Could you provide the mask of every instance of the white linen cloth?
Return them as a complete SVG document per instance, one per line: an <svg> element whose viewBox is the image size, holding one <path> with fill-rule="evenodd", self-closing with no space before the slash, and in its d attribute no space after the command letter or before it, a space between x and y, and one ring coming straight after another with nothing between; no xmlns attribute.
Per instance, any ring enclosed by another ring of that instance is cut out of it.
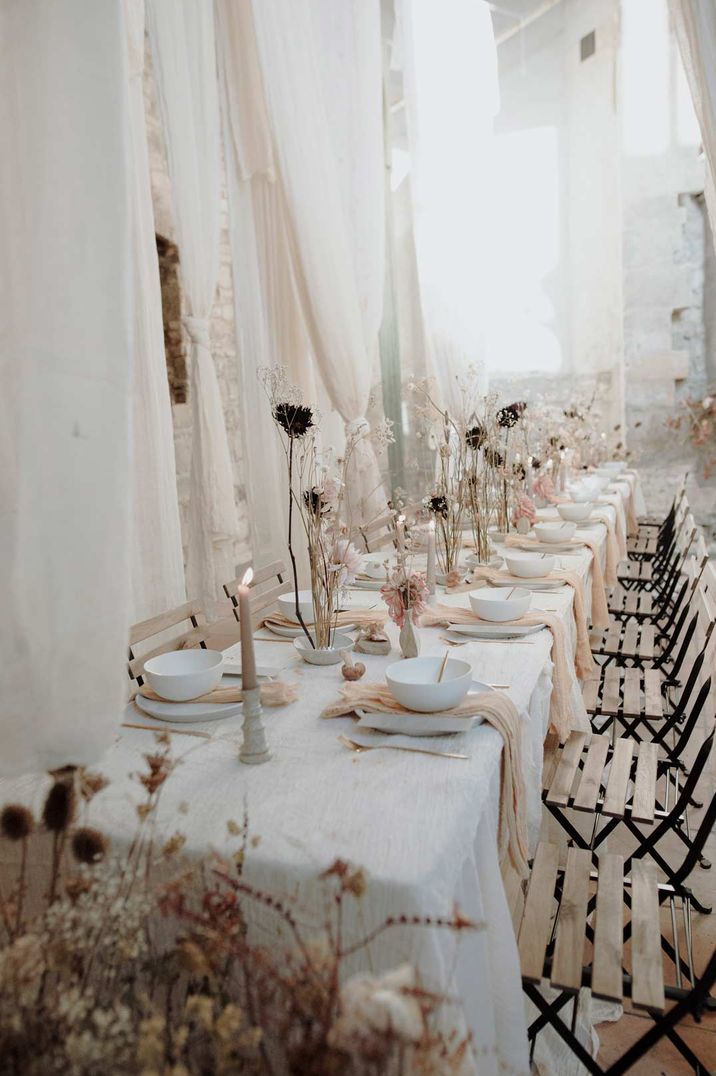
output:
<svg viewBox="0 0 716 1076"><path fill-rule="evenodd" d="M0 635L3 669L0 679L0 773L15 774L94 760L112 740L126 688L125 658L130 606L129 553L132 341L131 282L128 70L126 33L122 7L111 0L11 0L0 5L0 379L0 589L3 601Z"/></svg>
<svg viewBox="0 0 716 1076"><path fill-rule="evenodd" d="M313 357L330 400L343 419L347 438L369 432L366 416L382 311L384 211L380 10L377 0L307 0L299 5L292 0L254 0L253 13L260 65L279 172L285 196L294 277ZM385 495L371 438L362 436L349 467L347 495L354 524L369 521L385 509Z"/></svg>
<svg viewBox="0 0 716 1076"><path fill-rule="evenodd" d="M419 966L426 985L462 999L446 1011L447 1026L472 1031L476 1057L469 1058L464 1071L486 1076L509 1072L524 1076L529 1072L525 1014L516 945L497 855L501 736L484 724L461 736L432 739L423 745L466 752L469 760L446 759L387 750L354 755L336 740L355 727L352 718L322 719L318 714L339 695L336 669L304 665L286 643L259 641L256 645L258 665L285 665L283 678L298 683L300 698L290 706L263 712L272 759L263 767L240 766L237 758L242 716L191 727L214 735L209 742L174 735L173 752L184 761L162 792L157 839L181 829L187 837L187 853L201 860L212 849L228 852L226 822L240 818L246 802L252 831L261 841L247 856L246 878L276 894L300 894L304 930L319 932L325 923L316 878L337 856L365 868L370 888L362 901L347 909L347 927L362 935L390 915L438 915L449 911L457 900L464 914L486 926L478 933L455 937L443 931L390 930L357 963L379 973L408 960ZM540 796L544 738L548 728L551 686L550 633L542 630L523 644L470 642L456 653L472 663L475 680L506 685L523 721L523 755L531 849L537 844L542 816ZM93 802L93 821L109 834L117 851L131 838L136 817L133 806L140 792L127 775L138 769L151 741L146 731L126 729L99 766L112 782ZM533 607L558 608L573 631L572 588L533 594ZM362 655L368 679L379 680L397 653L384 657ZM420 631L422 654L444 654L440 628ZM41 788L0 788L0 801L12 797L39 804ZM572 567L588 576L591 554L585 547L568 558ZM128 707L124 720L167 727ZM377 602L377 596L354 590L352 602ZM604 552L607 529L599 523L592 529ZM564 1071L547 1057L544 1072ZM538 1046L543 1057L550 1048L545 1035ZM447 597L448 602L466 603L465 594ZM392 623L388 628L395 648L398 632ZM189 815L179 812L182 801L191 804Z"/></svg>
<svg viewBox="0 0 716 1076"><path fill-rule="evenodd" d="M498 108L497 55L489 5L468 0L398 0L396 7L399 62L402 67L407 131L411 166L410 179L419 288L427 357L446 406L454 411L461 406L459 383L465 380L469 367L485 359L485 326L489 319L489 282L492 265L489 253L490 216L492 203L493 120Z"/></svg>
<svg viewBox="0 0 716 1076"><path fill-rule="evenodd" d="M178 502L172 418L165 355L161 297L147 146L143 84L145 49L145 0L124 0L129 62L129 146L131 173L131 216L134 278L133 295L134 319L132 511L132 622L137 622L182 604L186 599L183 552Z"/></svg>
<svg viewBox="0 0 716 1076"><path fill-rule="evenodd" d="M706 162L705 193L708 215L716 243L716 4L711 0L668 0L669 11L679 48L701 133Z"/></svg>
<svg viewBox="0 0 716 1076"><path fill-rule="evenodd" d="M184 325L191 342L189 402L192 410L192 437L187 568L189 594L210 604L220 593L221 585L234 576L233 547L238 528L231 460L219 387L210 349L209 321L215 293L219 266L220 210L219 166L220 156L218 91L217 87L213 4L187 0L148 0L147 13L171 182L180 260L179 267L187 308Z"/></svg>

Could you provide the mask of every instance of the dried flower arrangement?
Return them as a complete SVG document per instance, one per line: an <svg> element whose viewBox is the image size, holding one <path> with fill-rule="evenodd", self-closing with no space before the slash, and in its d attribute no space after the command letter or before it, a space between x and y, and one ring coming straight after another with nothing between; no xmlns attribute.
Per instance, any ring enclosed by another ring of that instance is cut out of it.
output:
<svg viewBox="0 0 716 1076"><path fill-rule="evenodd" d="M716 388L712 388L700 399L695 399L690 396L681 402L681 413L667 419L667 425L672 429L683 432L685 439L693 446L700 458L704 477L708 479L716 467Z"/></svg>
<svg viewBox="0 0 716 1076"><path fill-rule="evenodd" d="M320 415L302 402L300 390L291 384L284 367L272 367L262 371L263 382L271 405L274 422L280 433L288 470L288 547L293 576L297 618L312 648L325 649L330 648L342 593L347 585L353 582L360 565L360 554L349 538L351 531L350 508L346 499L346 477L353 456L361 440L369 435L367 428L360 427L348 434L342 457L336 457L332 450L322 450L319 441ZM298 572L293 542L294 511L298 516L308 547L314 620L313 630L309 631L300 612ZM390 443L390 423L377 430L374 440L380 450Z"/></svg>
<svg viewBox="0 0 716 1076"><path fill-rule="evenodd" d="M183 835L161 839L155 811L174 765L166 733L156 735L156 748L145 756L145 767L135 776L144 793L137 807L137 828L125 856L113 858L105 835L80 820L92 798L107 785L102 776L71 767L56 773L38 823L25 805L7 804L0 812L0 840L19 852L15 882L0 893L0 1054L3 1076L91 1076L110 1071L116 1076L199 1076L344 1074L348 1076L457 1073L469 1047L469 1039L437 1030L448 1002L423 987L414 968L405 965L382 975L348 974L347 965L392 928L445 929L459 933L482 928L455 911L446 917L392 916L363 936L352 939L345 927L349 903L362 900L368 883L362 871L339 859L320 875L327 915L319 936L309 936L297 897L281 898L251 885L246 872L252 844L247 818L228 822L228 837L238 842L234 854L191 867L182 859ZM270 941L255 941L250 925L259 912L263 926L274 923ZM44 901L28 886L49 863L49 880Z"/></svg>

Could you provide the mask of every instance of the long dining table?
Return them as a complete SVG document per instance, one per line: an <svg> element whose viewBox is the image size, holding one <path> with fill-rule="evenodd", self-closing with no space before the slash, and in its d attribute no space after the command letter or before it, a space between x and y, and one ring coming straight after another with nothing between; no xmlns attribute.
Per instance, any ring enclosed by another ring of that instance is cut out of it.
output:
<svg viewBox="0 0 716 1076"><path fill-rule="evenodd" d="M380 974L408 961L419 969L422 983L450 998L440 1016L445 1026L472 1037L463 1071L488 1076L529 1071L525 1007L510 907L498 859L497 835L502 739L495 729L480 723L470 731L432 741L469 757L463 759L395 750L349 751L339 737L355 728L353 717L325 719L320 714L338 695L342 682L338 666L318 667L303 663L292 645L271 639L264 628L256 632L257 662L269 665L297 687L297 701L263 713L272 758L255 768L238 762L242 715L186 729L209 733L208 738L172 735L173 752L182 762L164 788L158 810L158 825L169 834L179 830L186 836L185 854L194 859L229 850L233 841L226 823L240 820L246 806L251 834L258 838L247 857L246 876L258 886L300 901L304 930L318 934L326 928L320 874L338 857L364 869L368 883L365 895L351 903L343 929L361 937L388 916L444 916L456 906L480 927L471 931L396 926L357 954L352 966ZM506 689L520 714L523 734L523 762L530 844L535 847L541 824L541 768L552 690L551 633L543 629L519 641L488 642L471 638L455 653L471 663L475 679ZM151 732L123 726L115 743L97 766L111 782L92 804L93 821L111 836L115 851L131 838L140 791L128 780L152 745ZM575 645L571 586L532 595L532 609L558 610ZM396 627L388 625L393 651L387 656L359 655L367 668L365 680L383 680L386 667L398 658ZM616 494L604 510L616 516L637 491L638 479L633 474L613 486ZM592 558L589 547L559 554L562 564L590 581ZM444 630L419 629L421 655L445 654ZM570 685L574 727L589 728L577 676ZM599 521L587 530L603 560L608 530ZM122 720L131 724L155 724L129 704ZM369 591L353 591L355 604L378 604L381 596ZM441 602L468 606L468 594L438 595ZM255 925L270 941L270 922Z"/></svg>

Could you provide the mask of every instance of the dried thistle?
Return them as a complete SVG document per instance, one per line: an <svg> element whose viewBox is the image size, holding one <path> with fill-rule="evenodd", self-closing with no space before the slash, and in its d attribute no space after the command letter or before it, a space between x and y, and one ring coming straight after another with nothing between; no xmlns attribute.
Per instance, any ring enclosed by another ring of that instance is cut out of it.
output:
<svg viewBox="0 0 716 1076"><path fill-rule="evenodd" d="M23 840L30 836L34 828L34 819L30 810L22 805L12 804L5 806L0 814L0 831L4 837L11 841Z"/></svg>
<svg viewBox="0 0 716 1076"><path fill-rule="evenodd" d="M101 832L94 828L84 827L78 829L73 833L71 843L72 853L78 862L88 865L93 865L104 859L109 847L109 841Z"/></svg>
<svg viewBox="0 0 716 1076"><path fill-rule="evenodd" d="M47 794L42 813L42 820L46 829L54 833L59 833L67 829L73 820L76 809L76 798L74 776L74 770L69 774L64 774L57 778Z"/></svg>

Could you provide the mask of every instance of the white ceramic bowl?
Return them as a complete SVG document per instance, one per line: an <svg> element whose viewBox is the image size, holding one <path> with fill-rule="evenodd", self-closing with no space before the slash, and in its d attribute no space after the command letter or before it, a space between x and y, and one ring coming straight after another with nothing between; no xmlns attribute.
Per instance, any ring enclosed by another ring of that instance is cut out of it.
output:
<svg viewBox="0 0 716 1076"><path fill-rule="evenodd" d="M403 706L412 711L430 713L448 709L456 705L465 697L472 683L472 667L468 662L450 658L447 662L441 682L437 681L443 658L438 656L406 659L390 665L386 670L386 681L390 691Z"/></svg>
<svg viewBox="0 0 716 1076"><path fill-rule="evenodd" d="M377 580L385 580L386 574L386 567L384 562L365 557L361 565L361 572L369 578Z"/></svg>
<svg viewBox="0 0 716 1076"><path fill-rule="evenodd" d="M527 553L522 555L512 554L506 554L505 559L509 572L514 576L527 579L547 576L556 567L556 556L548 554L533 554Z"/></svg>
<svg viewBox="0 0 716 1076"><path fill-rule="evenodd" d="M578 486L569 487L569 493L574 503L583 503L590 502L599 491L596 485L591 486L586 482Z"/></svg>
<svg viewBox="0 0 716 1076"><path fill-rule="evenodd" d="M278 606L281 613L294 623L298 624L299 620L296 614L296 606L295 595L292 590L291 592L278 596ZM306 625L313 623L314 619L312 592L309 590L298 591L298 603L300 612Z"/></svg>
<svg viewBox="0 0 716 1076"><path fill-rule="evenodd" d="M609 473L613 475L620 475L626 468L626 464L622 461L610 461L603 464L599 469L599 471L604 471L605 473Z"/></svg>
<svg viewBox="0 0 716 1076"><path fill-rule="evenodd" d="M312 647L303 633L294 639L294 646L306 662L315 665L334 665L342 662L341 651L353 649L354 641L349 635L337 633L333 634L331 647L327 649L321 649Z"/></svg>
<svg viewBox="0 0 716 1076"><path fill-rule="evenodd" d="M492 622L502 622L520 618L529 608L531 600L531 591L518 587L513 588L501 587L485 587L469 594L469 599L473 612L481 619Z"/></svg>
<svg viewBox="0 0 716 1076"><path fill-rule="evenodd" d="M224 655L220 652L207 649L188 649L165 653L149 659L145 664L142 676L151 688L163 699L174 702L182 702L197 698L217 687L221 681L224 662Z"/></svg>
<svg viewBox="0 0 716 1076"><path fill-rule="evenodd" d="M590 518L592 514L594 506L591 502L580 502L569 504L561 504L557 506L558 513L563 520L571 522L582 522Z"/></svg>
<svg viewBox="0 0 716 1076"><path fill-rule="evenodd" d="M540 541L548 543L559 543L569 541L574 535L577 525L573 522L562 522L560 523L535 523L534 528L535 534Z"/></svg>

